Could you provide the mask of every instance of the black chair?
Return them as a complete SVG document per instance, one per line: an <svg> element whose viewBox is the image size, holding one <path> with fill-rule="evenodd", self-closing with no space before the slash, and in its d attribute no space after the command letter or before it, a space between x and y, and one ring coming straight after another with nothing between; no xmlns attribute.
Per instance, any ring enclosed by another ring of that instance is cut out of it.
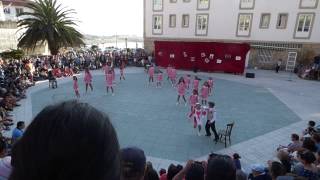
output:
<svg viewBox="0 0 320 180"><path fill-rule="evenodd" d="M235 123L233 122L229 124L228 123L226 129L222 130L219 130L218 134L219 136L219 141L222 142L224 141L225 145L226 148L227 146L227 141L229 141L230 146L231 144L231 138L232 130L234 126Z"/></svg>

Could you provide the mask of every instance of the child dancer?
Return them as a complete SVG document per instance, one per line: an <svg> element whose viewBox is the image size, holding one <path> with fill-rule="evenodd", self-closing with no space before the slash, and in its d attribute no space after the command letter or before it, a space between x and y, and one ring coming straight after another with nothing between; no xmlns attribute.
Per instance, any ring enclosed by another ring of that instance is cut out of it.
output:
<svg viewBox="0 0 320 180"><path fill-rule="evenodd" d="M211 77L210 76L208 80L209 88L209 95L212 95L213 85L214 81L213 83L213 78Z"/></svg>
<svg viewBox="0 0 320 180"><path fill-rule="evenodd" d="M73 76L73 88L75 92L77 98L80 98L80 94L78 88L78 80L76 76Z"/></svg>
<svg viewBox="0 0 320 180"><path fill-rule="evenodd" d="M209 94L209 86L208 82L204 82L203 87L202 85L201 91L202 105L206 105L207 103L208 98Z"/></svg>
<svg viewBox="0 0 320 180"><path fill-rule="evenodd" d="M120 67L120 82L122 79L125 80L124 72L125 66L123 61Z"/></svg>
<svg viewBox="0 0 320 180"><path fill-rule="evenodd" d="M153 65L151 65L148 71L149 77L149 85L152 81L153 84L154 80L154 74L155 70Z"/></svg>
<svg viewBox="0 0 320 180"><path fill-rule="evenodd" d="M163 75L162 71L159 71L157 78L157 86L155 87L160 88L162 87Z"/></svg>
<svg viewBox="0 0 320 180"><path fill-rule="evenodd" d="M195 78L193 82L193 89L198 90L199 87L199 83L201 79L199 79L196 75Z"/></svg>
<svg viewBox="0 0 320 180"><path fill-rule="evenodd" d="M186 89L186 85L183 77L182 76L179 80L178 85L177 83L178 92L178 96L176 105L178 105L180 102L180 97L182 96L183 99L185 103L185 107L187 104L187 102L185 96Z"/></svg>
<svg viewBox="0 0 320 180"><path fill-rule="evenodd" d="M171 79L170 77L173 87L176 83L176 80L177 72L175 68L173 67L172 66L171 73Z"/></svg>
<svg viewBox="0 0 320 180"><path fill-rule="evenodd" d="M87 94L88 86L90 86L91 91L93 91L92 80L92 76L90 72L88 66L85 70L84 83L85 81L86 88L86 92Z"/></svg>
<svg viewBox="0 0 320 180"><path fill-rule="evenodd" d="M194 129L198 127L198 136L201 136L201 133L200 135L201 131L202 125L203 112L200 104L198 102L195 107L193 115Z"/></svg>
<svg viewBox="0 0 320 180"><path fill-rule="evenodd" d="M113 74L112 70L110 70L107 75L106 79L107 87L107 93L109 93L109 88L110 88L112 92L112 96L114 96L113 81Z"/></svg>
<svg viewBox="0 0 320 180"><path fill-rule="evenodd" d="M185 81L187 89L191 88L190 87L191 80L191 76L189 74L185 76Z"/></svg>
<svg viewBox="0 0 320 180"><path fill-rule="evenodd" d="M190 96L189 100L191 108L191 113L190 111L189 117L191 118L193 114L195 106L198 102L198 92L197 90L193 90L193 94Z"/></svg>
<svg viewBox="0 0 320 180"><path fill-rule="evenodd" d="M171 75L172 71L171 72L172 68L170 65L168 66L166 72L167 70L167 77L168 75L167 80L169 80L171 79Z"/></svg>

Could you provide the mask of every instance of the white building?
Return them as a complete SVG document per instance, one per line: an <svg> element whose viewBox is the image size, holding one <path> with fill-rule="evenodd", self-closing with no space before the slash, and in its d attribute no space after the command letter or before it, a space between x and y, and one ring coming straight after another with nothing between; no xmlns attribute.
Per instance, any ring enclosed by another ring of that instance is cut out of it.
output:
<svg viewBox="0 0 320 180"><path fill-rule="evenodd" d="M313 56L320 54L320 9L319 0L144 0L144 40L145 48L150 51L154 51L154 41L168 40L173 41L198 41L227 42L248 42L251 46L249 65L267 68L272 68L278 59L289 60L288 69L291 70L295 63L297 57L301 59L305 58L298 55L305 54L308 50L308 56Z"/></svg>

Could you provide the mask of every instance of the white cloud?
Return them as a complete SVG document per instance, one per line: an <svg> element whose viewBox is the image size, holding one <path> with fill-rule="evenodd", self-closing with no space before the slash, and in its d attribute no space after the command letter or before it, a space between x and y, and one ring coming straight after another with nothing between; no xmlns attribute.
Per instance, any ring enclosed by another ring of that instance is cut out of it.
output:
<svg viewBox="0 0 320 180"><path fill-rule="evenodd" d="M143 0L58 0L58 2L69 8L76 9L74 10L78 13L74 16L80 21L78 29L84 34L101 35L134 35L143 36Z"/></svg>

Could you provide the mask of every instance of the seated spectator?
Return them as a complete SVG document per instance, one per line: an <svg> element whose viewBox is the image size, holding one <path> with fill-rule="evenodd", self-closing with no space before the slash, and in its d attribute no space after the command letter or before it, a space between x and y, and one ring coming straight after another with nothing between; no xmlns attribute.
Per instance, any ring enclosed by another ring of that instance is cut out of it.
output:
<svg viewBox="0 0 320 180"><path fill-rule="evenodd" d="M316 160L315 154L309 151L300 151L302 152L298 152L298 158L299 162L294 168L294 173L300 176L307 178L309 180L318 180L319 176L318 171L315 165L314 164Z"/></svg>
<svg viewBox="0 0 320 180"><path fill-rule="evenodd" d="M167 180L171 180L184 168L180 165L176 165L178 166L172 164L168 167L167 176Z"/></svg>
<svg viewBox="0 0 320 180"><path fill-rule="evenodd" d="M18 139L19 140L23 135L24 133L23 129L24 131L25 126L25 122L21 121L20 120L17 124L16 128L15 128L12 133L12 137L11 141L12 139L12 144L16 143Z"/></svg>
<svg viewBox="0 0 320 180"><path fill-rule="evenodd" d="M277 177L286 175L286 170L285 168L281 163L277 162L269 162L269 173L272 179L272 180L276 180L277 178Z"/></svg>
<svg viewBox="0 0 320 180"><path fill-rule="evenodd" d="M159 172L160 178L160 180L166 180L167 178L167 174L165 169L161 169Z"/></svg>
<svg viewBox="0 0 320 180"><path fill-rule="evenodd" d="M207 174L206 179L211 180L232 180L236 180L236 168L232 160L229 156L222 155L218 155L212 156L212 154L209 158L207 166Z"/></svg>
<svg viewBox="0 0 320 180"><path fill-rule="evenodd" d="M319 152L320 150L320 134L316 133L315 132L312 136L312 139L315 143L316 149L317 147L317 152Z"/></svg>
<svg viewBox="0 0 320 180"><path fill-rule="evenodd" d="M11 157L9 156L7 156L6 147L7 146L5 141L1 140L0 141L0 180L7 180L9 178L11 171L12 167L11 166Z"/></svg>
<svg viewBox="0 0 320 180"><path fill-rule="evenodd" d="M292 164L290 156L288 152L284 151L279 151L278 150L277 157L281 163L284 167L287 173L290 173L291 172Z"/></svg>
<svg viewBox="0 0 320 180"><path fill-rule="evenodd" d="M116 180L120 179L120 162L119 145L116 133L108 117L103 113L85 103L80 103L76 101L67 101L55 105L51 105L45 108L35 117L22 137L14 146L12 152L12 162L13 170L9 180L69 180L73 179L82 180L99 180L112 179Z"/></svg>
<svg viewBox="0 0 320 180"><path fill-rule="evenodd" d="M233 156L233 161L237 170L241 170L242 169L241 166L240 158L241 158L238 153L234 153Z"/></svg>
<svg viewBox="0 0 320 180"><path fill-rule="evenodd" d="M174 180L204 180L205 172L205 166L206 166L204 162L200 162L189 160L191 161L188 161L185 167L178 173L177 173L173 179Z"/></svg>
<svg viewBox="0 0 320 180"><path fill-rule="evenodd" d="M144 180L159 180L159 177L156 171L155 169L154 171L154 169L151 162L147 162L147 166L145 172Z"/></svg>
<svg viewBox="0 0 320 180"><path fill-rule="evenodd" d="M286 146L281 146L277 149L280 150L285 150L291 153L298 150L302 147L302 144L300 140L299 135L295 134L292 134L291 137L291 141L293 141Z"/></svg>
<svg viewBox="0 0 320 180"><path fill-rule="evenodd" d="M136 147L129 147L121 150L121 162L122 176L123 180L143 180L145 175L146 165L146 158L143 150L140 149Z"/></svg>
<svg viewBox="0 0 320 180"><path fill-rule="evenodd" d="M252 172L249 176L248 179L251 180L272 180L271 176L268 173L267 175L266 169L263 165L259 164L253 164L251 168Z"/></svg>
<svg viewBox="0 0 320 180"><path fill-rule="evenodd" d="M303 131L303 135L306 137L308 137L312 136L313 133L316 133L316 128L315 130L316 123L313 121L309 121L308 123L308 127Z"/></svg>
<svg viewBox="0 0 320 180"><path fill-rule="evenodd" d="M315 142L310 138L304 138L303 145L302 143L302 148L303 148L310 151L315 153L316 151L317 153L317 148Z"/></svg>

